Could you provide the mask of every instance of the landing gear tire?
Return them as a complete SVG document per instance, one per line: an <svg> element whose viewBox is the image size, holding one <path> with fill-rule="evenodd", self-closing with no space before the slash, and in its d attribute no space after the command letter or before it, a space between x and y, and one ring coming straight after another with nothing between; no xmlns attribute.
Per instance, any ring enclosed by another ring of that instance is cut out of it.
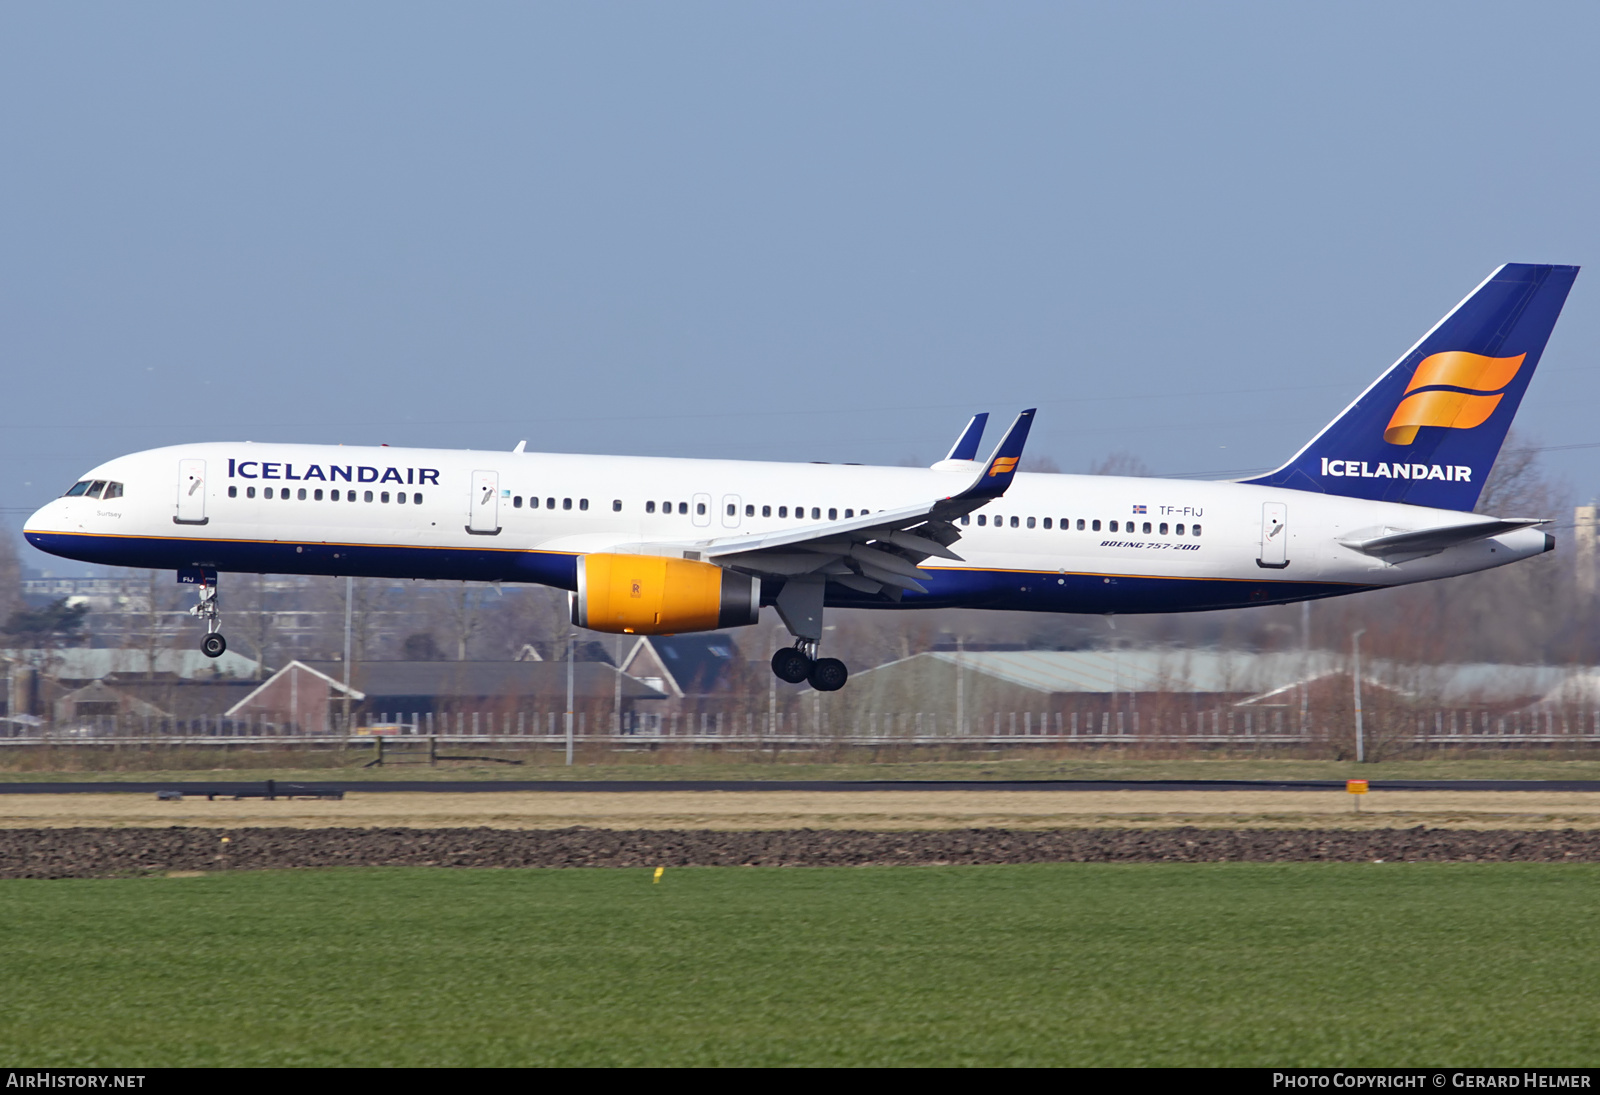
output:
<svg viewBox="0 0 1600 1095"><path fill-rule="evenodd" d="M820 692L830 692L842 689L848 678L848 669L841 660L830 658L823 658L815 662L808 677L811 687Z"/></svg>
<svg viewBox="0 0 1600 1095"><path fill-rule="evenodd" d="M213 633L205 636L201 644L201 650L208 658L216 658L221 656L227 649L226 639L219 633Z"/></svg>
<svg viewBox="0 0 1600 1095"><path fill-rule="evenodd" d="M780 679L790 683L798 684L807 680L813 668L814 662L802 652L794 647L786 647L778 650L771 661L772 672Z"/></svg>

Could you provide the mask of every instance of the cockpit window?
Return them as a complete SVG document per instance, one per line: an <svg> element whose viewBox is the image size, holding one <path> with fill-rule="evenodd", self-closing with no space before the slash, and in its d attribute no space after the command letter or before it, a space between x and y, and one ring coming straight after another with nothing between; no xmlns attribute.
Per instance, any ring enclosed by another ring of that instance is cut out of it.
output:
<svg viewBox="0 0 1600 1095"><path fill-rule="evenodd" d="M114 482L108 482L102 495L102 499L110 499L123 497L123 483Z"/></svg>
<svg viewBox="0 0 1600 1095"><path fill-rule="evenodd" d="M88 497L97 498L101 496L101 493L105 485L105 481L93 481L91 485L86 493Z"/></svg>
<svg viewBox="0 0 1600 1095"><path fill-rule="evenodd" d="M90 488L90 481L79 481L70 488L65 495L67 497L81 496Z"/></svg>

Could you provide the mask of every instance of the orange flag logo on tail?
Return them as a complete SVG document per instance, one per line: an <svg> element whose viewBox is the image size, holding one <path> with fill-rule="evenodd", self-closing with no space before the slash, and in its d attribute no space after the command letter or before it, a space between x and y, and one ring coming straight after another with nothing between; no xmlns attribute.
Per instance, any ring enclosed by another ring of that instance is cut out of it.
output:
<svg viewBox="0 0 1600 1095"><path fill-rule="evenodd" d="M1448 351L1429 356L1419 364L1406 390L1407 394L1396 409L1384 431L1384 441L1397 445L1410 445L1423 425L1468 430L1487 421L1503 397L1503 390L1516 375L1526 355L1496 358L1460 351Z"/></svg>

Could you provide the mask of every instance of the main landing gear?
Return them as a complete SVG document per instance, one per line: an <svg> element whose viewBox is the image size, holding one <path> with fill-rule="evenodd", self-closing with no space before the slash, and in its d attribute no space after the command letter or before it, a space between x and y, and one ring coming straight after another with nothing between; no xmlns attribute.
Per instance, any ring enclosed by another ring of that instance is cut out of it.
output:
<svg viewBox="0 0 1600 1095"><path fill-rule="evenodd" d="M825 692L838 691L848 680L848 669L842 661L832 658L815 659L816 642L811 640L800 640L795 646L782 648L775 653L771 663L774 674L782 680L795 684L809 682L815 690Z"/></svg>
<svg viewBox="0 0 1600 1095"><path fill-rule="evenodd" d="M785 625L796 638L794 646L778 650L772 658L772 670L777 677L789 683L809 682L812 688L820 692L838 691L848 680L848 668L838 659L816 657L822 632L825 579L821 576L804 575L788 579L777 597L775 606Z"/></svg>
<svg viewBox="0 0 1600 1095"><path fill-rule="evenodd" d="M206 573L197 587L199 602L190 608L190 613L205 622L207 632L201 643L201 651L209 658L218 658L227 650L227 643L220 631L220 617L217 581L215 573Z"/></svg>

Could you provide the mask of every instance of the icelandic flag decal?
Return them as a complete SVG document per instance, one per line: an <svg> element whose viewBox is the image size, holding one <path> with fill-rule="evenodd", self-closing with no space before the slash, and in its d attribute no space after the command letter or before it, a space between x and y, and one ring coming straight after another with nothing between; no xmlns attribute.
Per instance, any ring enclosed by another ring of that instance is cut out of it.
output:
<svg viewBox="0 0 1600 1095"><path fill-rule="evenodd" d="M1137 504L1132 507L1132 513L1139 515L1146 514L1147 512L1147 505L1137 505Z"/></svg>

